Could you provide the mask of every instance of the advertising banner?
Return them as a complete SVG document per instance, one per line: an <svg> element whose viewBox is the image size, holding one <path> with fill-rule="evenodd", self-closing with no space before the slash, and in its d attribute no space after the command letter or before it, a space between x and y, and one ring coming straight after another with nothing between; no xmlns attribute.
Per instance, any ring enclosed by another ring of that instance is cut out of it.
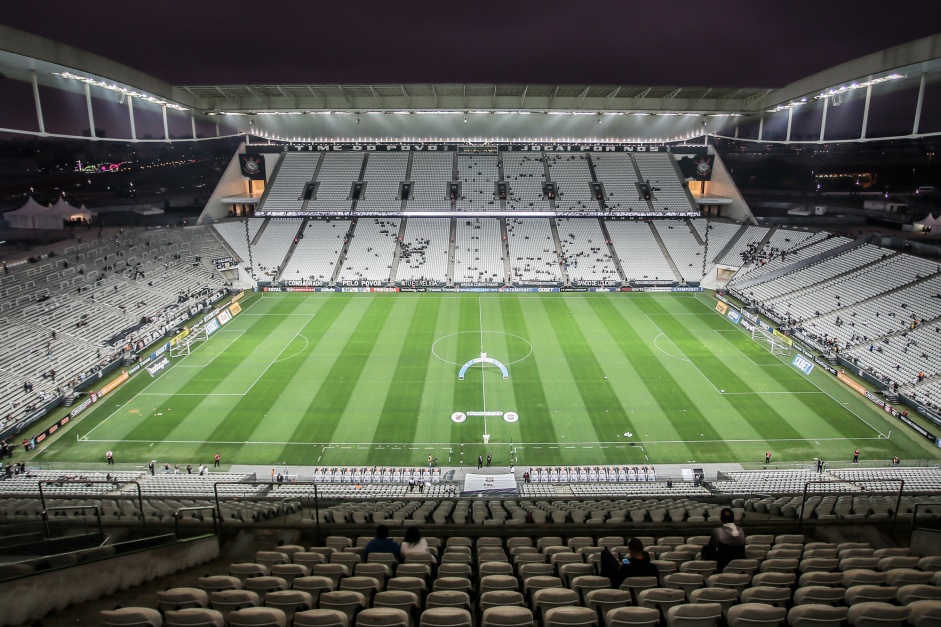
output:
<svg viewBox="0 0 941 627"><path fill-rule="evenodd" d="M715 309L720 315L724 315L729 311L729 306L724 303L725 302L720 301L716 303Z"/></svg>
<svg viewBox="0 0 941 627"><path fill-rule="evenodd" d="M843 371L839 371L837 374L837 378L845 384L862 395L866 397L867 392L866 388L859 384L854 381L845 375Z"/></svg>
<svg viewBox="0 0 941 627"><path fill-rule="evenodd" d="M741 320L741 315L738 310L730 307L726 315L726 317L734 324L738 324Z"/></svg>
<svg viewBox="0 0 941 627"><path fill-rule="evenodd" d="M157 361L146 367L147 372L154 378L157 374L168 366L170 362L168 357L164 356Z"/></svg>
<svg viewBox="0 0 941 627"><path fill-rule="evenodd" d="M814 368L814 364L809 360L803 356L799 354L795 354L792 364L794 366L804 374L809 375Z"/></svg>
<svg viewBox="0 0 941 627"><path fill-rule="evenodd" d="M102 397L122 384L129 379L129 374L124 370L120 375L100 389L97 395L97 399Z"/></svg>
<svg viewBox="0 0 941 627"><path fill-rule="evenodd" d="M777 328L772 330L773 335L789 346L793 346L793 340L789 337L781 332Z"/></svg>

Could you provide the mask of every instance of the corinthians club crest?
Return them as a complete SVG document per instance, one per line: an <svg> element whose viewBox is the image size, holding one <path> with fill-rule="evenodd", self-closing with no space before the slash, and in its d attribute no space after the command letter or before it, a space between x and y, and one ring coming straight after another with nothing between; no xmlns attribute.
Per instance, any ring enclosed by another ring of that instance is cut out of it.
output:
<svg viewBox="0 0 941 627"><path fill-rule="evenodd" d="M265 178L264 173L264 164L263 157L259 155L239 155L242 173L244 177L257 180Z"/></svg>
<svg viewBox="0 0 941 627"><path fill-rule="evenodd" d="M699 155L694 161L696 175L698 178L707 179L711 173L712 167L712 159L707 155Z"/></svg>

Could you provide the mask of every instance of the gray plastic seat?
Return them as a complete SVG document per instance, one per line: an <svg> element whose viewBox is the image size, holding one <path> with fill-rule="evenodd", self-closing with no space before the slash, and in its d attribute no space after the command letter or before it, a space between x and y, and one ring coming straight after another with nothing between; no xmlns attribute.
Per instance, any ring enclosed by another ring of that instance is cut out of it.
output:
<svg viewBox="0 0 941 627"><path fill-rule="evenodd" d="M327 609L314 609L296 613L293 620L294 627L350 627L349 617L343 612L337 610Z"/></svg>
<svg viewBox="0 0 941 627"><path fill-rule="evenodd" d="M660 625L660 615L659 611L650 608L632 607L621 607L610 610L605 617L606 623L606 627L655 627Z"/></svg>
<svg viewBox="0 0 941 627"><path fill-rule="evenodd" d="M159 611L151 608L135 607L127 607L114 610L102 610L99 614L99 625L106 627L162 627L163 623L162 617Z"/></svg>
<svg viewBox="0 0 941 627"><path fill-rule="evenodd" d="M202 589L189 587L180 587L157 592L156 595L158 610L162 612L192 608L204 608L208 607L209 599L208 593Z"/></svg>
<svg viewBox="0 0 941 627"><path fill-rule="evenodd" d="M597 614L588 608L582 607L560 607L551 609L544 615L542 623L544 627L598 627L599 621Z"/></svg>
<svg viewBox="0 0 941 627"><path fill-rule="evenodd" d="M225 619L219 611L210 609L200 608L186 608L188 609L166 611L164 614L164 623L165 627L224 627L225 623Z"/></svg>
<svg viewBox="0 0 941 627"><path fill-rule="evenodd" d="M436 607L427 609L421 614L420 621L420 627L473 627L473 619L471 613L465 609L453 607Z"/></svg>
<svg viewBox="0 0 941 627"><path fill-rule="evenodd" d="M706 603L695 602L671 607L667 613L667 627L717 627L723 613L722 606L718 603Z"/></svg>
<svg viewBox="0 0 941 627"><path fill-rule="evenodd" d="M483 613L481 623L481 627L531 627L534 625L533 614L530 609L521 607L496 607L487 609Z"/></svg>
<svg viewBox="0 0 941 627"><path fill-rule="evenodd" d="M941 624L941 601L931 600L922 600L908 604L909 612L909 623L914 627L935 627Z"/></svg>
<svg viewBox="0 0 941 627"><path fill-rule="evenodd" d="M270 592L266 596L264 602L265 607L269 607L279 609L284 612L286 618L289 623L293 619L293 615L297 612L309 610L314 608L313 596L308 592L300 590L285 590L281 591Z"/></svg>
<svg viewBox="0 0 941 627"><path fill-rule="evenodd" d="M855 604L849 608L847 615L847 622L853 627L904 627L909 615L909 608L891 605L887 603L873 602Z"/></svg>
<svg viewBox="0 0 941 627"><path fill-rule="evenodd" d="M789 627L840 627L845 625L848 611L847 607L834 607L827 605L808 604L793 607L789 610L787 618Z"/></svg>
<svg viewBox="0 0 941 627"><path fill-rule="evenodd" d="M778 607L762 603L743 603L732 607L728 610L727 622L729 627L764 627L783 624L787 614L787 609L783 607Z"/></svg>
<svg viewBox="0 0 941 627"><path fill-rule="evenodd" d="M287 620L284 612L279 609L264 607L251 607L231 612L228 617L228 623L229 627L287 627Z"/></svg>
<svg viewBox="0 0 941 627"><path fill-rule="evenodd" d="M371 608L361 611L356 618L356 627L409 627L410 621L408 613L402 609L385 607Z"/></svg>

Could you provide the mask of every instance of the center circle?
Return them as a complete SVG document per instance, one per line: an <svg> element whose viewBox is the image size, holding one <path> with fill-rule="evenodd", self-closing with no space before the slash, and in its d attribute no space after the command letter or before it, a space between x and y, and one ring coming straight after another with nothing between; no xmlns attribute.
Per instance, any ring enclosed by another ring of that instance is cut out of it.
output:
<svg viewBox="0 0 941 627"><path fill-rule="evenodd" d="M498 331L462 331L440 337L433 343L431 349L434 356L445 363L457 366L461 366L468 361L480 357L480 350L470 351L468 355L457 355L460 336L469 334L482 337L485 345L484 350L487 354L507 366L518 363L530 357L533 352L533 345L525 338L515 334ZM506 349L500 348L510 354L502 354L498 351L487 350L486 341L487 337L493 337L497 335L505 336ZM523 355L514 360L509 360L509 355L519 355Z"/></svg>

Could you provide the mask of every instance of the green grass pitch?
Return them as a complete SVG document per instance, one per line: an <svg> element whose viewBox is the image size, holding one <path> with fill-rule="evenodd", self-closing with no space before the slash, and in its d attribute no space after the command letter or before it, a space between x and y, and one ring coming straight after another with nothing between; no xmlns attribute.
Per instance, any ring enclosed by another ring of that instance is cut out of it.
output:
<svg viewBox="0 0 941 627"><path fill-rule="evenodd" d="M208 463L218 451L224 463L296 465L421 465L430 453L443 465L475 465L478 454L492 453L498 465L627 464L758 461L771 449L775 460L848 459L857 446L865 459L923 459L934 454L930 447L909 437L904 428L818 368L807 377L714 312L708 294L481 294L361 295L357 294L255 294L243 302L244 311L198 347L152 379L145 371L105 398L37 457L38 462L98 462L110 448L119 462ZM475 366L459 381L459 366L483 353L508 365L508 380L495 365ZM451 421L452 412L518 412L519 422L509 423L500 416L469 416L463 424Z"/></svg>

